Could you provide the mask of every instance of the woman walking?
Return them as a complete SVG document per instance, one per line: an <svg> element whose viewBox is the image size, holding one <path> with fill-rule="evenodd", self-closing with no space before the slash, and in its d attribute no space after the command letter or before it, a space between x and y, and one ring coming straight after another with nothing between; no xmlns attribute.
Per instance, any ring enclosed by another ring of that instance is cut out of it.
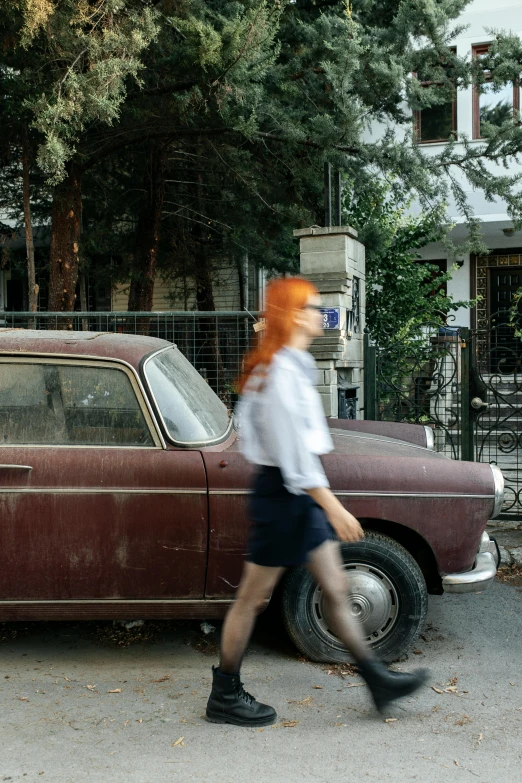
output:
<svg viewBox="0 0 522 783"><path fill-rule="evenodd" d="M393 700L412 693L428 679L426 670L409 673L390 672L375 657L364 639L361 627L350 613L348 600L349 584L341 559L339 541L358 541L365 536L359 522L347 511L330 490L319 456L332 451L333 446L319 396L314 386L315 362L308 349L313 339L323 334L319 292L310 282L300 278L282 278L271 282L267 289L265 331L258 347L247 356L241 386L242 398L238 407L242 453L258 468L248 509L251 527L243 574L236 598L225 619L222 632L219 668L213 668L213 685L206 712L209 721L244 726L264 726L276 721L274 708L257 701L244 690L240 678L240 667L256 618L286 568L305 564L321 588L325 600L330 627L353 654L360 672L368 685L376 707L380 712Z"/></svg>

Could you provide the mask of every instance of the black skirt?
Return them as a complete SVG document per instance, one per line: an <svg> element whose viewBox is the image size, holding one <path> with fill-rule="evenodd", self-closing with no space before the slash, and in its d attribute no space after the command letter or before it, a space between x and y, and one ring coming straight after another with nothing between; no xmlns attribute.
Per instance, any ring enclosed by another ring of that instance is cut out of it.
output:
<svg viewBox="0 0 522 783"><path fill-rule="evenodd" d="M246 560L255 564L272 567L286 567L299 565L308 561L310 552L325 542L336 538L335 533L322 508L306 493L302 495L293 495L284 486L281 471L276 467L260 466L254 482L253 493L249 498L248 511L251 523Z"/></svg>

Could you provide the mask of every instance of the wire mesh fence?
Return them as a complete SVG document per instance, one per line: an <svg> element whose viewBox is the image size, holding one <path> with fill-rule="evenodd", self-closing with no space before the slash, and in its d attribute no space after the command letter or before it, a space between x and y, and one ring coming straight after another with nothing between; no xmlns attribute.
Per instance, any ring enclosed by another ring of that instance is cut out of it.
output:
<svg viewBox="0 0 522 783"><path fill-rule="evenodd" d="M0 327L45 330L108 332L142 335L164 339L175 344L203 376L225 402L230 403L235 399L234 382L240 372L243 358L253 343L254 335L253 325L257 319L257 314L244 311L221 311L203 312L172 311L168 312L12 312L0 313Z"/></svg>

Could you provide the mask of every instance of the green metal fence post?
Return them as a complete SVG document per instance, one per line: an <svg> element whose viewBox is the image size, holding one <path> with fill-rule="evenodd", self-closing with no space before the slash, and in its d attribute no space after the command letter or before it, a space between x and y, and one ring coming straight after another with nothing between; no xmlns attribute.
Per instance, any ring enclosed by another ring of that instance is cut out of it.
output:
<svg viewBox="0 0 522 783"><path fill-rule="evenodd" d="M474 461L473 424L470 413L470 373L472 348L470 339L471 337L469 328L463 328L460 330L461 342L461 403L460 408L461 430L461 459L467 461Z"/></svg>
<svg viewBox="0 0 522 783"><path fill-rule="evenodd" d="M376 362L376 346L371 343L369 334L365 331L364 338L364 420L377 420L377 385Z"/></svg>

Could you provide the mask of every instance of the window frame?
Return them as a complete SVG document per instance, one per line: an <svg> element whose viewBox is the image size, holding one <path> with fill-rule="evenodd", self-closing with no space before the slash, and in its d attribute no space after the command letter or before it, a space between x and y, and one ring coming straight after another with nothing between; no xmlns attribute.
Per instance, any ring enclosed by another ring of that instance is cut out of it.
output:
<svg viewBox="0 0 522 783"><path fill-rule="evenodd" d="M215 438L200 442L194 441L183 441L174 439L170 433L167 425L164 419L159 405L157 401L147 375L146 369L148 362L162 353L176 348L178 351L177 345L173 343L171 345L155 350L143 358L140 367L141 373L149 395L154 404L157 419L160 421L164 432L169 442L174 446L191 449L196 449L209 446L210 447L218 445L225 442L230 436L234 428L234 416L230 415L227 429L223 434Z"/></svg>
<svg viewBox="0 0 522 783"><path fill-rule="evenodd" d="M421 121L422 110L415 110L413 113L413 117L416 140L418 144L429 144L446 143L452 140L452 137L457 138L458 131L457 122L457 91L455 87L455 96L451 103L452 103L452 128L450 137L443 139L421 139ZM422 87L426 87L439 84L438 82L430 81L421 81L419 82ZM455 47L451 47L451 51L456 54L457 51ZM417 79L417 72L412 75Z"/></svg>
<svg viewBox="0 0 522 783"><path fill-rule="evenodd" d="M472 108L472 139L480 140L484 138L480 134L480 98L479 85L473 83ZM479 58L481 54L486 54L489 50L493 42L492 41L482 44L476 44L472 46L472 55L473 59ZM516 82L512 83L513 91L512 99L513 105L513 116L515 116L515 112L520 110L520 84ZM491 78L486 78L486 82L491 81Z"/></svg>
<svg viewBox="0 0 522 783"><path fill-rule="evenodd" d="M153 449L167 449L166 444L162 436L148 398L138 375L131 365L121 360L103 360L98 358L80 357L68 357L61 354L36 354L26 353L22 356L5 353L0 356L0 364L35 364L98 367L105 369L114 369L125 373L131 384L154 445L142 446L138 445L82 444L56 444L28 443L24 444L14 443L0 443L0 448L32 448L107 449L137 449L141 451Z"/></svg>

